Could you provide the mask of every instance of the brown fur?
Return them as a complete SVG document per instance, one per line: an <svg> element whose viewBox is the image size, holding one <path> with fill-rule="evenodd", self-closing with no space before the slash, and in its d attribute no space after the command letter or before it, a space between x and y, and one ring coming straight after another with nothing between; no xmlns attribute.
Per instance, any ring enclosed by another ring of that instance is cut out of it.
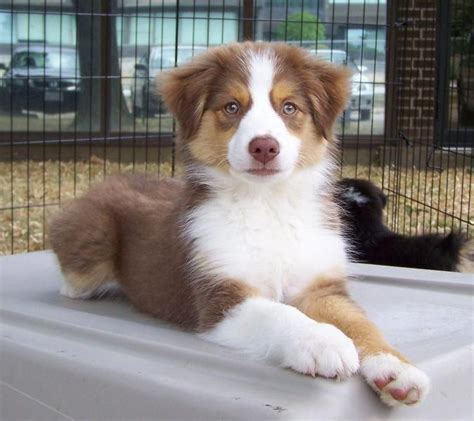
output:
<svg viewBox="0 0 474 421"><path fill-rule="evenodd" d="M109 277L119 281L125 293L134 305L141 310L163 319L191 328L197 325L197 315L192 303L194 299L193 291L184 280L183 271L185 260L185 246L179 238L180 210L186 205L181 202L185 186L181 183L173 180L160 182L156 179L143 176L113 178L94 188L82 198L71 203L52 221L50 231L50 242L70 283L74 282L80 274L84 288L87 280L93 289L99 280L93 277L94 268L100 265L113 268Z"/></svg>
<svg viewBox="0 0 474 421"><path fill-rule="evenodd" d="M206 331L210 329L220 322L227 312L247 298L259 295L258 290L244 283L233 281L223 281L209 286L209 288L199 289L196 292L196 301L199 314L199 323L198 330L202 331Z"/></svg>
<svg viewBox="0 0 474 421"><path fill-rule="evenodd" d="M334 325L344 332L347 336L351 338L358 349L361 358L372 355L384 352L395 355L403 361L407 361L405 357L395 350L388 344L379 330L367 317L357 304L352 301L348 294L344 280L336 275L336 277L321 278L316 281L293 300L292 304L314 320L321 322L329 323Z"/></svg>
<svg viewBox="0 0 474 421"><path fill-rule="evenodd" d="M224 119L219 114L206 111L203 116L198 133L189 147L190 154L194 157L201 163L220 169L228 171L229 167L227 159L227 152L228 142L237 129L237 125L226 126L222 121Z"/></svg>

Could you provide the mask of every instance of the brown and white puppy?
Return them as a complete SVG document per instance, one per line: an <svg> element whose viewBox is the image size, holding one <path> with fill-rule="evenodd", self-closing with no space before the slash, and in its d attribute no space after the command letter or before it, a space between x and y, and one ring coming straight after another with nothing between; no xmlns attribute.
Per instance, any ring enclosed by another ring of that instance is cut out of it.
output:
<svg viewBox="0 0 474 421"><path fill-rule="evenodd" d="M82 299L96 293L110 281L117 281L133 304L140 310L197 331L209 341L241 350L255 358L263 359L305 374L345 378L360 370L369 384L388 405L417 403L426 395L429 385L427 376L391 347L345 291L346 257L344 237L340 234L330 194L331 150L334 146L333 125L348 100L349 75L347 70L319 60L303 50L282 44L242 43L211 49L191 62L162 76L158 87L163 99L178 121L181 147L186 171L185 181L158 181L144 177L122 177L109 180L70 204L52 222L50 238L65 275L64 295Z"/></svg>

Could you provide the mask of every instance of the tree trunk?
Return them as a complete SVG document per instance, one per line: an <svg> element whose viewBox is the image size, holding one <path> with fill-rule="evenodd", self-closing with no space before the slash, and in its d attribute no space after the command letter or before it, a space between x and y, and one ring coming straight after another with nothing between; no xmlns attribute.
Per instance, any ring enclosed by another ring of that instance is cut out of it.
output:
<svg viewBox="0 0 474 421"><path fill-rule="evenodd" d="M110 118L109 123L112 131L118 131L122 125L130 129L133 123L133 118L127 107L123 93L123 89L120 76L121 74L117 41L116 20L116 16L107 16L107 22L108 50L109 54L108 59L108 75L112 76L108 81L109 104L108 111ZM113 15L117 15L117 0L112 0L108 2L108 12Z"/></svg>
<svg viewBox="0 0 474 421"><path fill-rule="evenodd" d="M101 51L101 17L96 14L101 12L100 2L92 0L73 0L76 14L76 39L80 70L80 94L78 98L75 120L73 124L75 129L79 131L92 131L96 132L100 130L100 119L102 107L102 101L101 88L103 81L99 78L102 74Z"/></svg>
<svg viewBox="0 0 474 421"><path fill-rule="evenodd" d="M81 92L78 99L74 128L78 131L100 131L106 135L111 131L119 130L118 121L123 125L131 125L132 117L126 106L121 84L116 29L116 16L102 16L101 13L106 12L114 13L117 9L115 0L111 1L83 0L73 0L75 6L76 18L77 47L79 60L81 81L80 86Z"/></svg>

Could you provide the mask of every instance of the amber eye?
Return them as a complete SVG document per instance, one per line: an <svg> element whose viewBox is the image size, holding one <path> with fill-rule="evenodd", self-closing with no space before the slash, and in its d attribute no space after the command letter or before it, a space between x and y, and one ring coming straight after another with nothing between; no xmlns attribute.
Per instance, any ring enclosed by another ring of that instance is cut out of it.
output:
<svg viewBox="0 0 474 421"><path fill-rule="evenodd" d="M240 109L239 105L237 102L233 101L226 104L224 110L229 114L236 114Z"/></svg>
<svg viewBox="0 0 474 421"><path fill-rule="evenodd" d="M283 114L289 115L293 115L297 110L297 106L290 102L287 102L283 104L282 110Z"/></svg>

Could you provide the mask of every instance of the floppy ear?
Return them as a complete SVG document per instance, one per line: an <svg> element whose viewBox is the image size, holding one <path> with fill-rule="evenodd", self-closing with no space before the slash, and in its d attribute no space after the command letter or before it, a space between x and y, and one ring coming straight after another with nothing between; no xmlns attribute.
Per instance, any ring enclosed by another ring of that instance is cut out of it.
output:
<svg viewBox="0 0 474 421"><path fill-rule="evenodd" d="M207 93L211 87L212 77L211 64L199 58L194 61L177 68L170 70L164 72L157 77L156 84L157 92L161 97L169 111L174 115L178 123L181 137L186 140L194 135L198 127L204 111L207 97Z"/></svg>
<svg viewBox="0 0 474 421"><path fill-rule="evenodd" d="M337 66L314 57L309 56L306 63L304 75L304 84L311 104L313 117L315 124L326 139L331 140L333 127L338 116L342 113L348 102L351 90L350 88L351 72L348 68L341 66Z"/></svg>

